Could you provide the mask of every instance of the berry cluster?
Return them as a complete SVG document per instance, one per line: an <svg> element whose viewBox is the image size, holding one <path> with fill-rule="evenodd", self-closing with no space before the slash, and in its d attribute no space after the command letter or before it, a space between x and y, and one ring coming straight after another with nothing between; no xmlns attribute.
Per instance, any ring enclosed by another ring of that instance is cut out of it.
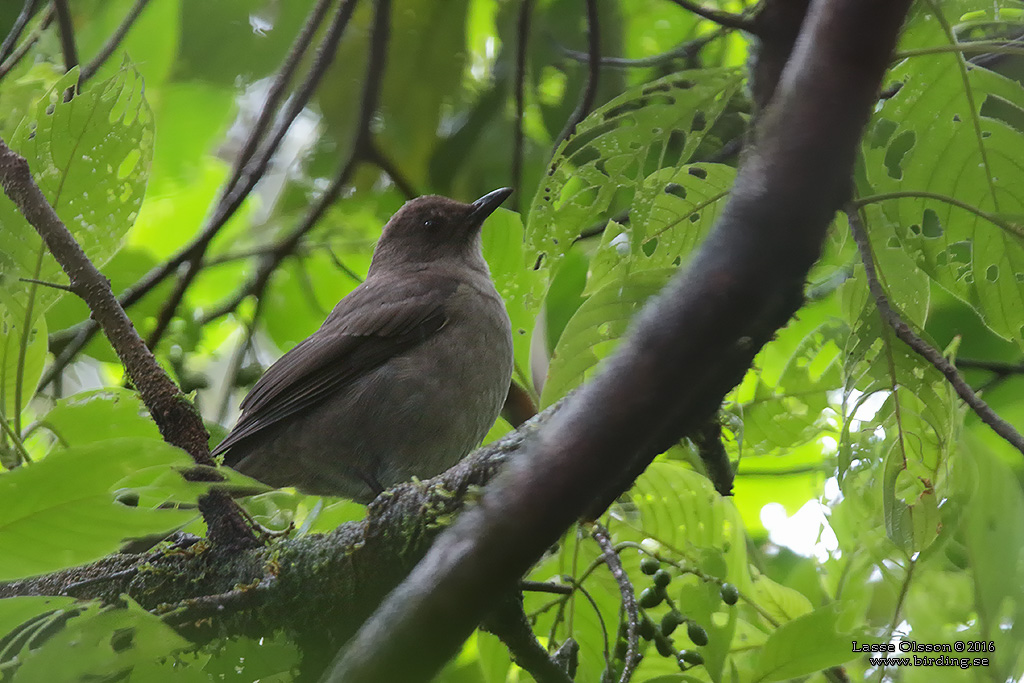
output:
<svg viewBox="0 0 1024 683"><path fill-rule="evenodd" d="M688 618L678 609L666 591L674 578L669 569L663 568L659 559L645 555L640 564L641 571L651 578L651 585L640 593L637 600L642 615L638 625L638 634L644 640L653 643L660 656L676 658L682 671L704 664L704 657L696 650L676 650L671 636L679 626L685 624L688 638L698 647L706 646L710 639L704 628L694 620ZM624 660L627 652L627 625L624 621L619 627L619 639L616 645L615 653L617 660ZM729 606L735 605L739 597L737 587L724 582L721 586L721 599ZM665 602L669 608L657 625L646 612L657 607Z"/></svg>

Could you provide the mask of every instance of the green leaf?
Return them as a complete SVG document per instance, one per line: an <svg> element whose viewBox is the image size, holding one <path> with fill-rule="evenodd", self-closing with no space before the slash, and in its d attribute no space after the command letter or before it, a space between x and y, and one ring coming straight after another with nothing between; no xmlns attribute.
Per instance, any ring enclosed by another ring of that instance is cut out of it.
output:
<svg viewBox="0 0 1024 683"><path fill-rule="evenodd" d="M772 633L762 649L758 661L758 674L755 680L765 683L780 681L807 675L855 659L856 653L851 650L851 641L859 638L848 633L840 633L837 629L837 621L840 615L838 605L832 604L813 611L785 624Z"/></svg>
<svg viewBox="0 0 1024 683"><path fill-rule="evenodd" d="M41 461L0 475L0 499L5 502L0 515L0 581L53 571L98 559L116 550L127 539L172 531L195 517L195 513L185 510L133 507L117 502L118 496L159 484L161 476L173 472L172 467L189 467L193 463L183 451L160 441L140 438L126 438L94 442L54 452Z"/></svg>
<svg viewBox="0 0 1024 683"><path fill-rule="evenodd" d="M76 602L75 598L52 596L25 596L0 599L0 637L8 633L28 621L48 612L65 608L71 606ZM8 658L0 651L0 663Z"/></svg>
<svg viewBox="0 0 1024 683"><path fill-rule="evenodd" d="M774 581L763 574L754 581L752 591L752 599L757 604L777 622L784 623L794 620L812 611L813 607L808 598L798 591Z"/></svg>
<svg viewBox="0 0 1024 683"><path fill-rule="evenodd" d="M65 91L77 82L78 70L72 70L54 86L23 121L8 144L26 159L35 181L83 250L96 266L101 266L115 254L137 215L146 186L153 145L153 123L139 74L128 65L110 80L90 86L67 102L63 101ZM60 290L16 281L20 277L60 283L68 281L61 268L45 249L41 239L8 199L0 199L0 281L30 309L44 310L61 295Z"/></svg>
<svg viewBox="0 0 1024 683"><path fill-rule="evenodd" d="M136 393L122 388L110 388L79 393L57 401L54 407L42 418L42 423L57 439L63 446L77 446L112 439L130 437L148 438L158 442L161 438L159 431Z"/></svg>
<svg viewBox="0 0 1024 683"><path fill-rule="evenodd" d="M964 536L973 571L977 610L988 631L996 630L1003 611L1004 600L1016 601L1017 610L1024 595L1019 577L1024 546L1024 497L1017 475L984 447L965 449L965 454L972 456L956 469L969 477L973 488L964 512Z"/></svg>
<svg viewBox="0 0 1024 683"><path fill-rule="evenodd" d="M192 647L188 641L180 636L158 617L150 614L128 598L124 598L126 607L106 607L93 603L70 619L57 633L46 639L40 647L22 652L19 656L20 663L13 678L15 682L44 681L51 683L74 683L85 680L115 680L128 673L136 666Z"/></svg>
<svg viewBox="0 0 1024 683"><path fill-rule="evenodd" d="M530 365L530 349L539 308L543 299L544 280L537 271L523 268L524 230L519 214L499 208L487 221L482 231L483 253L488 263L495 286L503 299L511 321L515 361L517 370L516 379L532 389L532 383L527 375Z"/></svg>
<svg viewBox="0 0 1024 683"><path fill-rule="evenodd" d="M553 353L541 399L542 406L549 406L584 381L601 359L609 355L619 340L625 333L631 320L649 298L659 292L674 273L675 269L657 269L638 272L620 282L611 282L584 302L569 321Z"/></svg>
<svg viewBox="0 0 1024 683"><path fill-rule="evenodd" d="M714 122L719 118L742 81L739 71L711 69L678 73L630 90L594 111L578 125L575 134L561 143L533 200L528 217L528 243L527 262L532 264L543 255L543 266L553 272L575 238L609 211L624 206L652 172L688 162Z"/></svg>
<svg viewBox="0 0 1024 683"><path fill-rule="evenodd" d="M892 78L903 83L898 93L883 104L865 138L864 153L867 177L888 221L871 227L877 243L901 247L917 266L958 297L974 306L993 330L1024 347L1024 191L1018 181L1021 172L1020 159L1024 157L1024 131L1021 127L1024 91L1019 83L976 65L967 69L953 53L924 59L907 60L892 71ZM893 193L927 193L927 196L901 197Z"/></svg>

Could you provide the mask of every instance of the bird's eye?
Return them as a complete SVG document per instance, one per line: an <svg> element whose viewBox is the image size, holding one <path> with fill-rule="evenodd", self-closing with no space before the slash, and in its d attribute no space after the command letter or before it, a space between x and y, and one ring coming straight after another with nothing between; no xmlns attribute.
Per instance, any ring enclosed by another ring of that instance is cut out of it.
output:
<svg viewBox="0 0 1024 683"><path fill-rule="evenodd" d="M434 219L426 219L423 223L423 227L428 230L433 230L437 225L437 221Z"/></svg>

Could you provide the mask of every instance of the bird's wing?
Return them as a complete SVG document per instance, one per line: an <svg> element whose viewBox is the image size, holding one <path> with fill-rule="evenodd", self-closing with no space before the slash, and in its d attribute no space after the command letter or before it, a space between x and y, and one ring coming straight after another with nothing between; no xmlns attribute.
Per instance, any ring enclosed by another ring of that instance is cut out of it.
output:
<svg viewBox="0 0 1024 683"><path fill-rule="evenodd" d="M441 329L448 320L444 306L457 284L449 280L421 278L418 282L389 283L387 301L382 301L374 287L360 286L341 301L318 331L289 351L268 369L241 403L242 415L229 435L213 450L213 454L222 453L246 438L281 420L315 405L328 396L394 357L418 345ZM229 454L224 463L230 465L238 459Z"/></svg>

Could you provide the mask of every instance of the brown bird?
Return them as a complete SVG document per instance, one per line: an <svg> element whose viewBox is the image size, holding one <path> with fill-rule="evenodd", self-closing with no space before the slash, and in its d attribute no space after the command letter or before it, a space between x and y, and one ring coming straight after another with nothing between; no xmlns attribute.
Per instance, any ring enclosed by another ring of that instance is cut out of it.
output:
<svg viewBox="0 0 1024 683"><path fill-rule="evenodd" d="M513 362L510 321L481 252L481 224L513 191L503 187L468 205L441 196L425 196L407 202L388 222L375 249L367 279L339 302L322 326L271 366L242 401L239 422L212 453L225 453L224 464L275 487L292 486L309 494L342 496L366 503L386 488L413 477L432 477L455 464L481 441L498 416L509 388Z"/></svg>

